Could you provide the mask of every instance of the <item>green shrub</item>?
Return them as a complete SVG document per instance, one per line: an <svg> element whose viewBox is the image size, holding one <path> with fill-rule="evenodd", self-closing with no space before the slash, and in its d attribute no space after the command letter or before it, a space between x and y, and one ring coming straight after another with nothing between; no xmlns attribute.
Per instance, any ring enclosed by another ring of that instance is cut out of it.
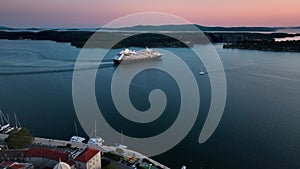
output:
<svg viewBox="0 0 300 169"><path fill-rule="evenodd" d="M121 160L121 156L113 153L111 152L106 152L108 153L103 153L103 156L114 160L116 161L120 161Z"/></svg>
<svg viewBox="0 0 300 169"><path fill-rule="evenodd" d="M118 169L115 165L111 163L111 161L103 159L101 161L101 168L104 169Z"/></svg>
<svg viewBox="0 0 300 169"><path fill-rule="evenodd" d="M20 130L18 129L14 129L5 140L6 144L7 144L8 148L13 149L21 149L28 148L32 143L34 139L33 135L32 134L29 129L25 128L21 128Z"/></svg>

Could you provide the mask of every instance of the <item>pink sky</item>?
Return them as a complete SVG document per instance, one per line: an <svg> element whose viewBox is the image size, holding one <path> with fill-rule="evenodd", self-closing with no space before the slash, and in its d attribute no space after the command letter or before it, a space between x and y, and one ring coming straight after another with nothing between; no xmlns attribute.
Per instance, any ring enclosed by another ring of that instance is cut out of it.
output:
<svg viewBox="0 0 300 169"><path fill-rule="evenodd" d="M210 26L300 26L300 0L184 0L108 0L28 0L24 1L18 0L1 0L0 7L0 25L19 27L80 27L90 27L103 25L120 17L139 12L160 12L169 13L183 18L193 23Z"/></svg>

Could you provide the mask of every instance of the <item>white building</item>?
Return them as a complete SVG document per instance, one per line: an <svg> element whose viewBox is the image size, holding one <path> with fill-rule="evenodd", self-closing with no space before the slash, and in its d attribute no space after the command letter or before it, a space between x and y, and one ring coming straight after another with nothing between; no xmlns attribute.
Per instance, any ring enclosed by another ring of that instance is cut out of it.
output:
<svg viewBox="0 0 300 169"><path fill-rule="evenodd" d="M60 162L56 164L53 168L54 169L71 169L71 167L66 163L60 161Z"/></svg>
<svg viewBox="0 0 300 169"><path fill-rule="evenodd" d="M99 150L92 148L87 148L84 150L78 155L74 158L75 168L80 169L101 169L101 154Z"/></svg>

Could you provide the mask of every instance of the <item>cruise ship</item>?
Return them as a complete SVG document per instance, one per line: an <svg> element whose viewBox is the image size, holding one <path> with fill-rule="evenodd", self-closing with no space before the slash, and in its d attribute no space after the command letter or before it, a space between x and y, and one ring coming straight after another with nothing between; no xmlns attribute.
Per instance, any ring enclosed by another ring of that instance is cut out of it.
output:
<svg viewBox="0 0 300 169"><path fill-rule="evenodd" d="M117 54L113 60L114 63L116 64L120 64L122 62L129 62L142 60L153 59L160 59L163 54L156 50L147 48L145 50L133 51L135 50L126 49Z"/></svg>

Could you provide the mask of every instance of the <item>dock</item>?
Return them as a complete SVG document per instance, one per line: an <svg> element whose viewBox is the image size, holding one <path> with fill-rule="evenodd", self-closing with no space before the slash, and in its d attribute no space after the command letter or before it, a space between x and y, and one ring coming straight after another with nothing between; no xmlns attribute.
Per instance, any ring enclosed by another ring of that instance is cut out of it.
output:
<svg viewBox="0 0 300 169"><path fill-rule="evenodd" d="M116 149L117 148L113 146L99 145L92 145L84 143L80 143L63 140L53 139L46 138L34 137L34 139L33 144L42 146L55 147L68 147L73 148L84 149L88 147L91 147L99 150L102 152L106 152L115 151ZM126 154L135 156L135 157L147 159L148 160L155 165L160 167L164 169L170 169L170 168L148 157L138 152L136 152L132 150L127 149L123 149ZM4 141L4 139L8 137L8 134L0 134L0 141Z"/></svg>

